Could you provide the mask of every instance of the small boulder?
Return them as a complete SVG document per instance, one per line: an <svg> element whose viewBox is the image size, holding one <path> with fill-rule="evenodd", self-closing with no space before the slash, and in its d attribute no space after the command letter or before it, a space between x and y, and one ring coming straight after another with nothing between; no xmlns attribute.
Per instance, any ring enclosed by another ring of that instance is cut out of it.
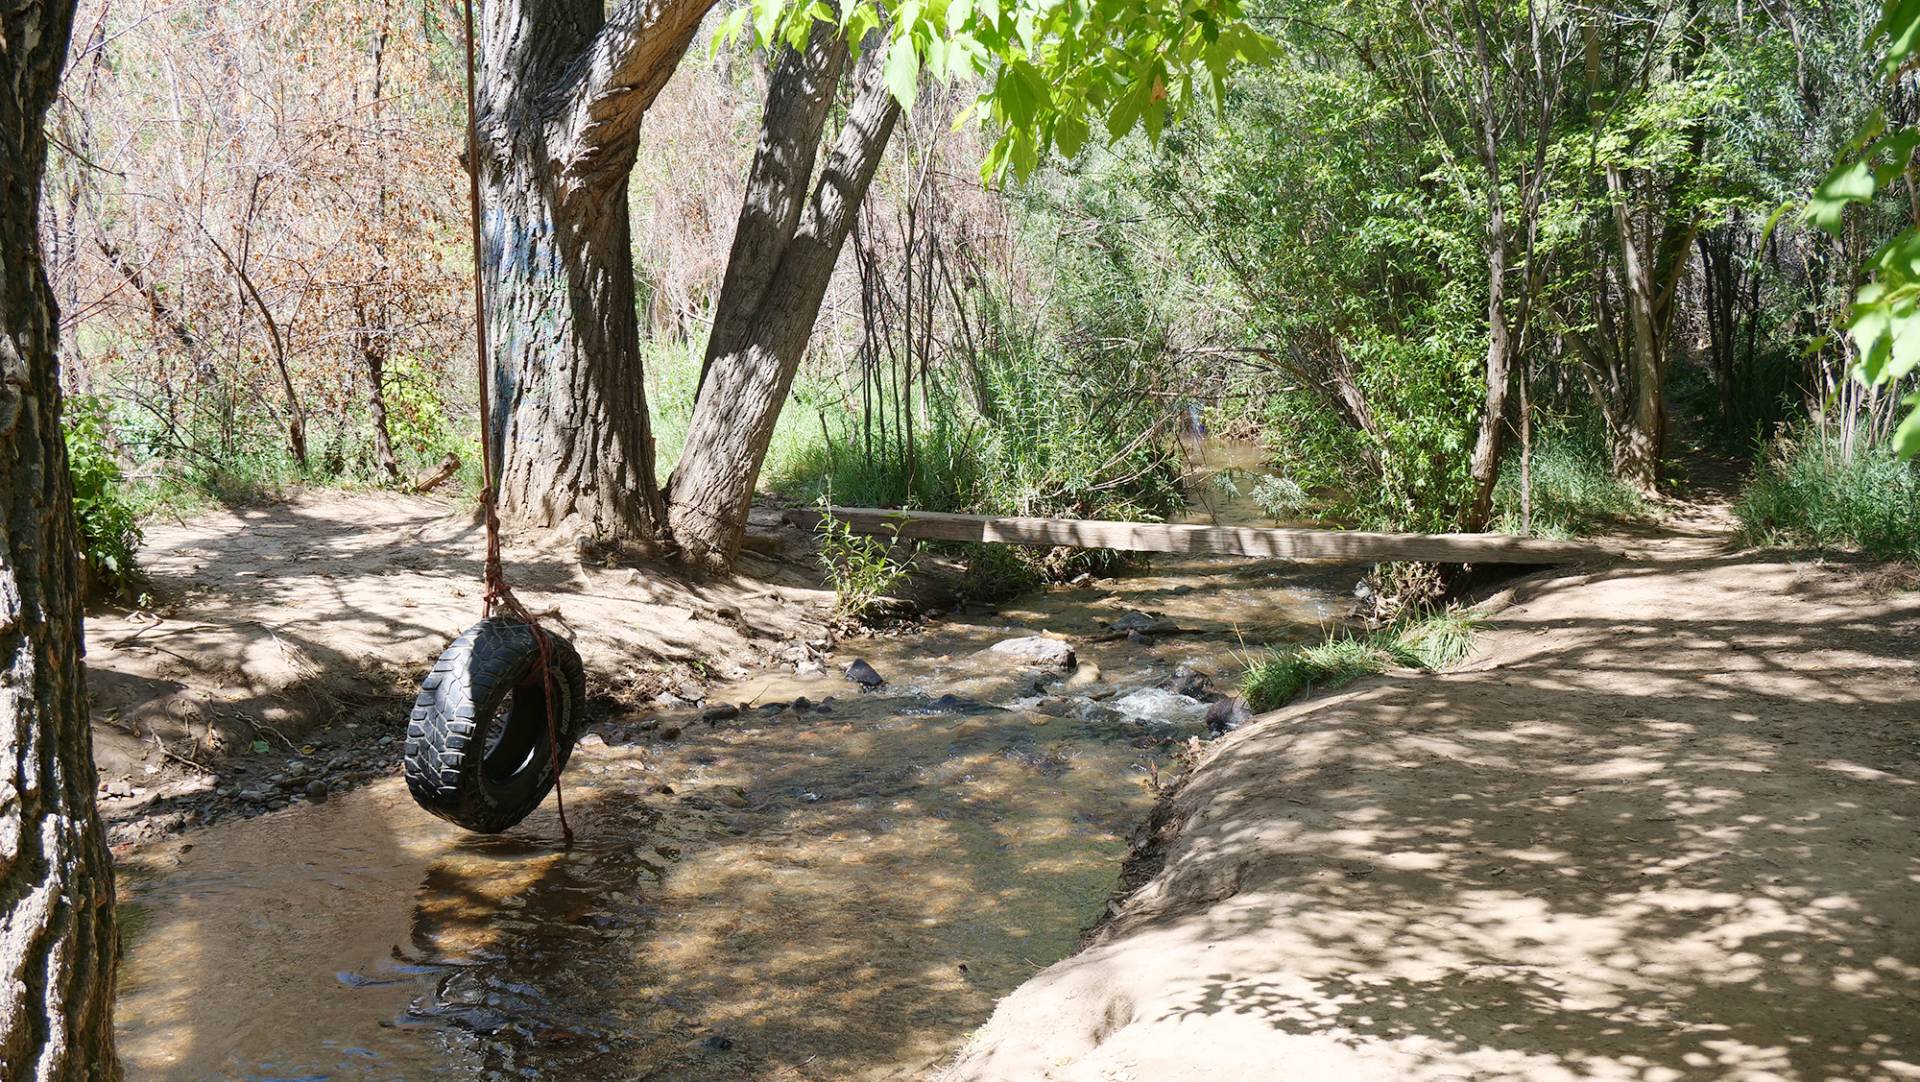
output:
<svg viewBox="0 0 1920 1082"><path fill-rule="evenodd" d="M855 659L845 669L846 678L866 689L876 688L887 682L865 659Z"/></svg>
<svg viewBox="0 0 1920 1082"><path fill-rule="evenodd" d="M1245 701L1237 696L1219 699L1209 707L1205 717L1205 721L1210 731L1217 737L1238 728L1249 720L1251 716L1250 710Z"/></svg>
<svg viewBox="0 0 1920 1082"><path fill-rule="evenodd" d="M1177 694L1209 701L1215 697L1212 680L1209 674L1186 665L1180 665L1169 678L1161 682L1159 687Z"/></svg>
<svg viewBox="0 0 1920 1082"><path fill-rule="evenodd" d="M710 724L733 719L739 717L740 709L738 705L730 703L720 703L706 708L701 715L702 720Z"/></svg>
<svg viewBox="0 0 1920 1082"><path fill-rule="evenodd" d="M316 779L308 783L305 789L305 793L308 799L315 803L323 803L329 798L329 788L325 781Z"/></svg>
<svg viewBox="0 0 1920 1082"><path fill-rule="evenodd" d="M1115 631L1125 632L1144 631L1150 630L1158 625L1160 621L1149 614L1136 610L1130 610L1111 622L1107 625Z"/></svg>
<svg viewBox="0 0 1920 1082"><path fill-rule="evenodd" d="M1063 669L1074 668L1077 660L1074 650L1067 643L1044 636L1025 636L999 642L988 648L990 653L1016 661L1029 666Z"/></svg>

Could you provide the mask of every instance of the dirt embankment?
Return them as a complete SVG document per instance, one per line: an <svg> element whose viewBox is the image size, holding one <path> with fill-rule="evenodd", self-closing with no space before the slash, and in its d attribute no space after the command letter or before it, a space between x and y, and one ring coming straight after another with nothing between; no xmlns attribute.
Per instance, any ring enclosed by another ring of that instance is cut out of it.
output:
<svg viewBox="0 0 1920 1082"><path fill-rule="evenodd" d="M1044 971L1002 1002L945 1079L1173 1082L1290 1079L1883 1079L1920 1077L1920 606L1920 593L1887 589L1871 570L1727 552L1709 528L1639 548L1639 559L1593 575L1526 582L1466 670L1439 677L1389 676L1260 719L1216 745L1163 812L1162 863L1078 954Z"/></svg>
<svg viewBox="0 0 1920 1082"><path fill-rule="evenodd" d="M413 684L445 644L479 617L483 533L469 505L436 498L375 493L312 492L282 504L227 510L149 529L142 559L154 600L146 609L97 609L87 619L87 661L103 806L118 841L201 822L225 812L267 809L391 772ZM829 644L825 618L833 598L823 589L808 537L758 511L739 577L719 580L681 578L670 567L625 567L549 535L511 537L506 555L518 596L531 610L570 634L590 667L592 692L641 703L654 696L697 700L706 677L816 660Z"/></svg>

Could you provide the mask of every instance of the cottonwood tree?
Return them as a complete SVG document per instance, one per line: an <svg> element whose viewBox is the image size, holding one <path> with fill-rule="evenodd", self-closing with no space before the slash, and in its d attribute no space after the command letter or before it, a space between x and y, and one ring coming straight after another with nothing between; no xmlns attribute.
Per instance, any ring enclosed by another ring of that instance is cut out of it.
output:
<svg viewBox="0 0 1920 1082"><path fill-rule="evenodd" d="M1029 172L1048 153L1076 154L1097 123L1113 139L1141 126L1153 135L1210 85L1218 93L1231 66L1264 56L1265 39L1246 25L1237 0L1132 0L1086 8L1024 0L917 0L886 6L855 0L839 6L762 0L733 12L719 31L725 41L750 29L756 43L781 51L687 444L666 495L658 489L642 379L626 196L641 120L690 44L713 0L628 0L606 13L601 0L497 0L482 7L479 168L485 209L484 276L494 299L489 312L502 506L551 523L571 516L602 536L672 538L696 564L724 568L734 556L762 458L853 219L901 108L910 106L921 78L986 81L978 112L1001 132L983 168L990 173ZM819 157L834 89L849 68L856 74L851 103L823 161Z"/></svg>
<svg viewBox="0 0 1920 1082"><path fill-rule="evenodd" d="M0 1075L10 1080L117 1079L110 1008L116 949L111 865L94 799L95 779L81 665L79 582L56 357L57 313L39 251L40 188L48 150L41 123L55 95L72 25L72 0L11 0L0 8L0 770L0 968Z"/></svg>

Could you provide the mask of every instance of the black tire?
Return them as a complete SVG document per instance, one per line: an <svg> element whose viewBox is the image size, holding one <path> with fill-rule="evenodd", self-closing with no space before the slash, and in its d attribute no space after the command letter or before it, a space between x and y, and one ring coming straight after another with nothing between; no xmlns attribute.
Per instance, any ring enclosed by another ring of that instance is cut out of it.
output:
<svg viewBox="0 0 1920 1082"><path fill-rule="evenodd" d="M422 808L463 828L492 834L511 828L538 807L554 784L556 773L548 739L547 685L554 687L559 766L563 769L581 729L585 692L583 666L571 643L550 631L546 633L555 671L550 681L541 681L539 648L530 626L510 618L494 617L469 628L443 652L423 681L409 720L404 753L405 774L411 794Z"/></svg>

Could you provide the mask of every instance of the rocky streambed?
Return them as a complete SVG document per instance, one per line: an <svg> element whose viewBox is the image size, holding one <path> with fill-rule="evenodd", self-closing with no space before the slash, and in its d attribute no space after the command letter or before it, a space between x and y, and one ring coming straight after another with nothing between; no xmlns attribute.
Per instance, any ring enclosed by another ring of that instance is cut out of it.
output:
<svg viewBox="0 0 1920 1082"><path fill-rule="evenodd" d="M946 616L918 634L849 642L836 657L711 687L702 702L667 702L598 719L566 773L565 800L577 843L563 847L552 804L504 837L469 836L415 809L391 765L401 721L357 732L339 748L297 748L267 773L205 796L217 813L248 816L142 845L122 860L129 943L119 1010L121 1048L134 1077L270 1079L513 1078L631 1079L910 1078L936 1070L1013 987L1070 952L1106 906L1134 831L1180 752L1236 720L1228 692L1245 646L1310 635L1344 608L1339 589L1352 575L1283 565L1194 560Z"/></svg>

